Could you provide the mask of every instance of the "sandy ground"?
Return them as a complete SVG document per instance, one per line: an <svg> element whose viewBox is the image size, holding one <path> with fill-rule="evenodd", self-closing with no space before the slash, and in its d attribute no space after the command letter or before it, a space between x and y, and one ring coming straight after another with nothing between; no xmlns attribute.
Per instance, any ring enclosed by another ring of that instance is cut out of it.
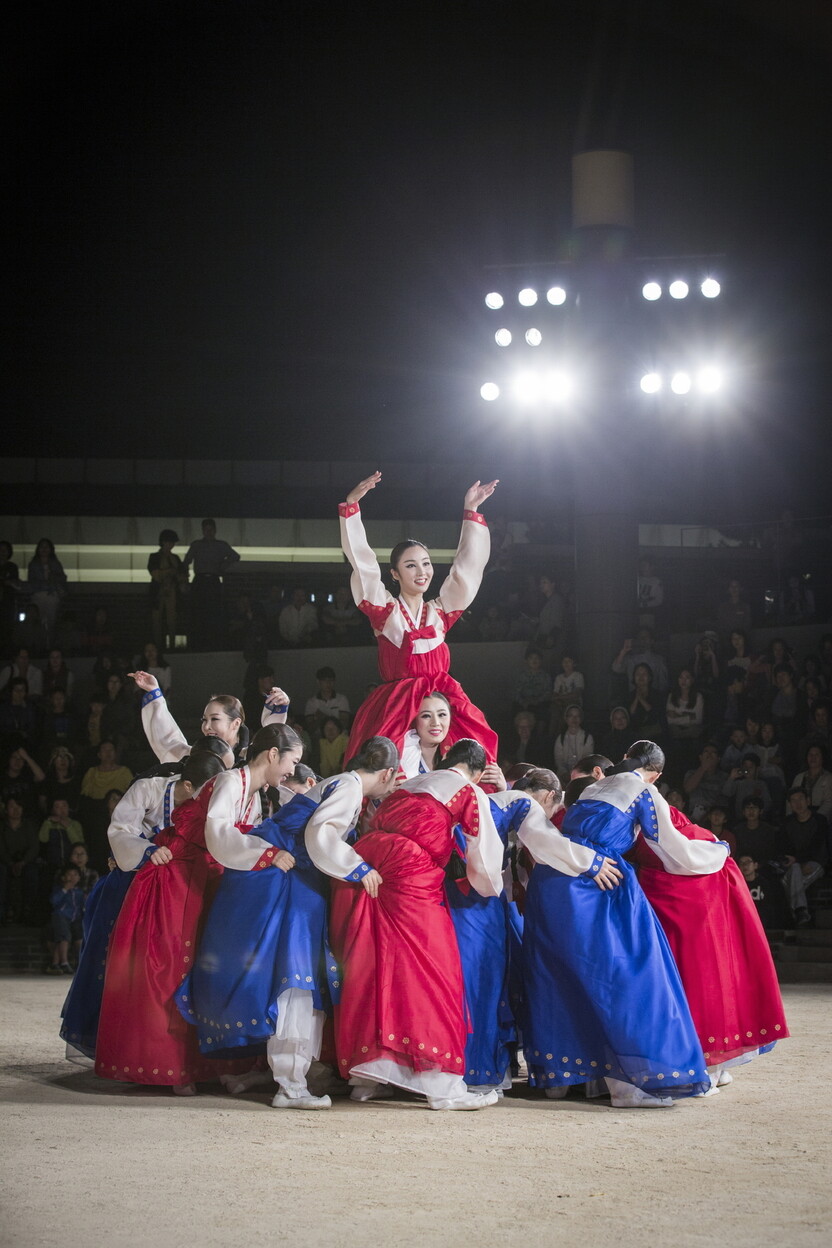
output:
<svg viewBox="0 0 832 1248"><path fill-rule="evenodd" d="M2 1245L72 1248L275 1244L341 1248L355 1244L535 1248L539 1245L777 1245L781 1248L832 1242L829 1033L832 986L787 986L786 1003L794 1038L739 1072L732 1086L711 1099L684 1102L667 1111L614 1111L607 1102L548 1102L523 1087L497 1107L470 1114L429 1112L416 1099L361 1106L338 1100L328 1113L272 1111L265 1089L238 1100L210 1090L187 1102L160 1090L109 1084L64 1061L56 1024L66 982L34 977L0 980L0 1098L2 1102Z"/></svg>

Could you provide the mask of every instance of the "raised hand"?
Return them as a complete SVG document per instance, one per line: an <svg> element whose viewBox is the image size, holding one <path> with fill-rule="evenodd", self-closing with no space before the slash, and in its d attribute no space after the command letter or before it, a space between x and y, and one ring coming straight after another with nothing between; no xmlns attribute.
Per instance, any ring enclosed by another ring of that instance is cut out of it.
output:
<svg viewBox="0 0 832 1248"><path fill-rule="evenodd" d="M465 496L464 505L464 509L472 511L477 511L480 505L488 498L492 495L500 479L496 479L488 483L482 483L478 480L469 488Z"/></svg>
<svg viewBox="0 0 832 1248"><path fill-rule="evenodd" d="M150 673L141 671L127 673L128 677L134 680L138 687L146 692L151 692L159 687L158 681L156 677Z"/></svg>
<svg viewBox="0 0 832 1248"><path fill-rule="evenodd" d="M367 492L375 488L381 479L382 474L379 470L372 474L363 480L347 495L346 502L350 504L359 502Z"/></svg>

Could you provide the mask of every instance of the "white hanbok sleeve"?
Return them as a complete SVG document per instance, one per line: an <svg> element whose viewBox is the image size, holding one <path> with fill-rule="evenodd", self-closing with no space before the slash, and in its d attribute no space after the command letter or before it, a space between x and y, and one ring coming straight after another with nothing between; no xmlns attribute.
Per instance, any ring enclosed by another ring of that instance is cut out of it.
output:
<svg viewBox="0 0 832 1248"><path fill-rule="evenodd" d="M446 613L463 612L472 603L479 589L490 552L490 534L484 517L478 512L466 510L463 514L463 522L457 551L449 574L443 583L435 604Z"/></svg>
<svg viewBox="0 0 832 1248"><path fill-rule="evenodd" d="M652 785L645 784L643 790L639 793L630 810L635 817L647 842L660 859L669 873L683 875L703 875L714 874L722 869L730 853L730 849L726 842L690 840L673 826L668 803L658 790ZM584 796L591 790L586 789Z"/></svg>
<svg viewBox="0 0 832 1248"><path fill-rule="evenodd" d="M587 847L573 842L551 823L540 804L524 792L511 790L508 794L493 794L491 799L506 807L518 802L526 803L527 807L517 831L517 841L526 848L536 862L552 867L564 874L574 877L585 875L594 877L603 864L605 856Z"/></svg>
<svg viewBox="0 0 832 1248"><path fill-rule="evenodd" d="M176 777L151 777L133 782L115 807L108 829L108 837L113 857L121 871L133 871L143 864L154 851L152 838L154 834L155 816L162 806L166 790L176 782Z"/></svg>
<svg viewBox="0 0 832 1248"><path fill-rule="evenodd" d="M345 773L328 781L323 786L327 793L307 823L305 831L305 844L313 864L322 872L334 878L351 882L360 881L372 868L344 839L360 817L363 794L360 782L353 773Z"/></svg>
<svg viewBox="0 0 832 1248"><path fill-rule="evenodd" d="M359 504L339 504L339 513L342 549L353 569L350 584L355 603L361 608L364 603L377 608L385 608L392 600L384 586L377 558L368 541L361 517Z"/></svg>
<svg viewBox="0 0 832 1248"><path fill-rule="evenodd" d="M502 868L504 848L492 815L488 795L477 786L473 786L479 814L479 823L477 835L470 835L463 829L466 841L466 874L469 884L483 897L499 896L503 890Z"/></svg>
<svg viewBox="0 0 832 1248"><path fill-rule="evenodd" d="M261 727L270 724L285 724L287 719L289 703L284 705L276 706L266 701L261 714Z"/></svg>
<svg viewBox="0 0 832 1248"><path fill-rule="evenodd" d="M142 699L141 715L143 727L151 748L160 762L178 761L190 752L190 746L173 718L161 689L156 689L145 693Z"/></svg>
<svg viewBox="0 0 832 1248"><path fill-rule="evenodd" d="M243 819L249 784L248 768L221 772L216 778L209 803L205 826L205 839L207 851L224 867L241 871L264 869L271 866L277 850L262 838L253 833L243 833L235 825Z"/></svg>

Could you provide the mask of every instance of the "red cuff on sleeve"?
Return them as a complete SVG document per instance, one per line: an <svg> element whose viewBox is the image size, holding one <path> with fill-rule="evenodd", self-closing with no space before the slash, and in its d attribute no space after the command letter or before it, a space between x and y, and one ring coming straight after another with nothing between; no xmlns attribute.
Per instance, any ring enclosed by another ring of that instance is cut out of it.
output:
<svg viewBox="0 0 832 1248"><path fill-rule="evenodd" d="M487 525L487 521L483 514L476 511L464 510L463 515L463 520L469 520L483 525Z"/></svg>
<svg viewBox="0 0 832 1248"><path fill-rule="evenodd" d="M269 849L265 851L251 869L255 871L261 870L273 866L275 856L279 851L271 846Z"/></svg>
<svg viewBox="0 0 832 1248"><path fill-rule="evenodd" d="M339 516L343 518L347 518L355 514L360 513L360 507L358 503L348 503L344 502L339 504Z"/></svg>

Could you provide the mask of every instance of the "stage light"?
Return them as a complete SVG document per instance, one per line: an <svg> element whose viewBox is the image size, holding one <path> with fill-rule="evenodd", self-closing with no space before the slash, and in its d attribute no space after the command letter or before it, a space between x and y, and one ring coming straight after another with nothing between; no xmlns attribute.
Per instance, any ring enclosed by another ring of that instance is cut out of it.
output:
<svg viewBox="0 0 832 1248"><path fill-rule="evenodd" d="M561 306L566 300L566 292L561 286L554 286L547 291L547 301L554 306Z"/></svg>
<svg viewBox="0 0 832 1248"><path fill-rule="evenodd" d="M656 394L662 389L662 380L659 374L652 372L644 375L640 381L640 388L646 394Z"/></svg>
<svg viewBox="0 0 832 1248"><path fill-rule="evenodd" d="M713 366L706 366L699 371L697 377L697 386L703 393L712 394L717 392L723 386L723 376L721 370Z"/></svg>
<svg viewBox="0 0 832 1248"><path fill-rule="evenodd" d="M502 295L497 292L491 292L485 296L485 304L489 309L498 310L503 307L504 303Z"/></svg>
<svg viewBox="0 0 832 1248"><path fill-rule="evenodd" d="M554 403L562 403L570 398L574 389L574 383L568 375L560 371L551 371L546 376L544 386L544 392L546 399Z"/></svg>
<svg viewBox="0 0 832 1248"><path fill-rule="evenodd" d="M645 299L649 301L653 301L657 300L661 297L662 291L660 284L656 282L652 281L646 283L642 289L642 294Z"/></svg>
<svg viewBox="0 0 832 1248"><path fill-rule="evenodd" d="M487 382L482 385L480 391L481 397L486 401L494 401L499 397L500 391L499 386L492 382Z"/></svg>
<svg viewBox="0 0 832 1248"><path fill-rule="evenodd" d="M721 291L720 283L714 278L707 278L702 282L700 287L702 295L707 298L714 298L718 297Z"/></svg>
<svg viewBox="0 0 832 1248"><path fill-rule="evenodd" d="M525 335L525 339L528 345L533 346L540 346L542 339L542 334L537 328L530 328Z"/></svg>
<svg viewBox="0 0 832 1248"><path fill-rule="evenodd" d="M680 371L673 374L670 384L672 390L675 394L680 395L686 394L690 391L692 382L690 375L686 372Z"/></svg>
<svg viewBox="0 0 832 1248"><path fill-rule="evenodd" d="M500 328L495 335L496 344L504 348L512 343L512 333L506 328Z"/></svg>
<svg viewBox="0 0 832 1248"><path fill-rule="evenodd" d="M525 288L518 293L518 300L521 305L525 307L529 307L533 306L537 303L538 297L537 292L531 288Z"/></svg>
<svg viewBox="0 0 832 1248"><path fill-rule="evenodd" d="M513 388L514 396L520 403L534 403L540 400L541 394L541 380L539 375L535 373L523 373L516 378Z"/></svg>
<svg viewBox="0 0 832 1248"><path fill-rule="evenodd" d="M686 298L689 292L689 286L684 280L674 280L669 286L668 290L671 297L678 300Z"/></svg>

